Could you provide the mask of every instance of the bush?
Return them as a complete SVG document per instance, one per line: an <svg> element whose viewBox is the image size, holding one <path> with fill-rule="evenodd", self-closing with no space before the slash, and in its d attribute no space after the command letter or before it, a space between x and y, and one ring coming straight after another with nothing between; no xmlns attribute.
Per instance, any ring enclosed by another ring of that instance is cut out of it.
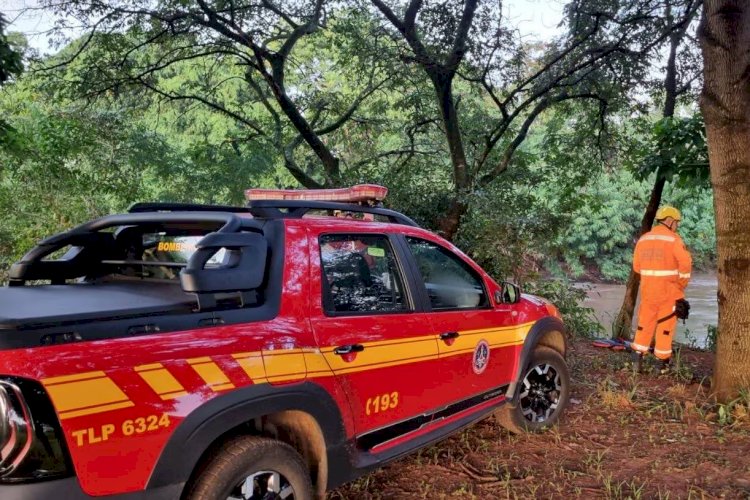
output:
<svg viewBox="0 0 750 500"><path fill-rule="evenodd" d="M561 312L564 321L571 335L588 338L599 337L604 334L604 328L596 319L592 308L583 306L582 302L586 297L586 290L576 287L570 282L566 280L541 280L526 283L523 291L540 296L554 303Z"/></svg>

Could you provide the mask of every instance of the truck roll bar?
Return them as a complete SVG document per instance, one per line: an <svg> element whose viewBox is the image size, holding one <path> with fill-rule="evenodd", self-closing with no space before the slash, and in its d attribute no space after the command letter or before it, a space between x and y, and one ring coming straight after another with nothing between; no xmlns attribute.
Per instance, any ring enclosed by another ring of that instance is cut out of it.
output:
<svg viewBox="0 0 750 500"><path fill-rule="evenodd" d="M84 223L69 230L44 239L12 266L9 273L9 286L23 286L27 280L49 280L54 284L63 284L65 280L80 277L91 264L95 257L114 247L114 234L100 231L120 226L180 223L219 223L224 224L215 232L222 233L236 233L244 229L260 231L262 226L259 222L251 219L243 219L232 213L224 212L178 212L174 213L153 212L110 215ZM69 245L75 247L84 247L75 257L56 260L42 260L47 256Z"/></svg>

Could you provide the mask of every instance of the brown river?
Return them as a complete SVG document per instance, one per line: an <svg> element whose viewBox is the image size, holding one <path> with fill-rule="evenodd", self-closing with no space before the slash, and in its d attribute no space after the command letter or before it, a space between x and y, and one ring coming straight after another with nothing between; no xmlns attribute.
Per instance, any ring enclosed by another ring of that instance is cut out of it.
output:
<svg viewBox="0 0 750 500"><path fill-rule="evenodd" d="M686 298L691 304L690 315L685 324L679 320L675 340L678 342L699 347L705 347L708 325L718 325L717 282L717 277L715 273L694 273L686 292ZM583 288L587 290L587 297L584 302L585 306L593 308L595 315L604 328L608 337L611 332L612 325L622 303L625 289L624 285L580 283Z"/></svg>

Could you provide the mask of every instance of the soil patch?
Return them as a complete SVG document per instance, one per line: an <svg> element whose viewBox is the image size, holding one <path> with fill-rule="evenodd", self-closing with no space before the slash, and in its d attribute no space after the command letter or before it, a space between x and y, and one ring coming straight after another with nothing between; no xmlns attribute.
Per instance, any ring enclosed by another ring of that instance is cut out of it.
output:
<svg viewBox="0 0 750 500"><path fill-rule="evenodd" d="M628 365L629 355L592 347L588 341L573 340L568 354L573 380L571 403L558 427L537 435L513 435L503 429L490 417L434 446L420 451L330 493L328 499L461 498L553 498L576 497L617 498L750 498L750 421L748 399L729 406L712 405L707 396L713 357L711 353L682 349L670 375L658 375L655 367L648 367L649 373L634 376Z"/></svg>

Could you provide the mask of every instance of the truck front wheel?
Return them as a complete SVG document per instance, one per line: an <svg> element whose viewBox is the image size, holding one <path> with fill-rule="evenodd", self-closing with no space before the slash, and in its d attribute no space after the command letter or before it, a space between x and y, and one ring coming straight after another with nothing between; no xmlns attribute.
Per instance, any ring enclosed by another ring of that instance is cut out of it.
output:
<svg viewBox="0 0 750 500"><path fill-rule="evenodd" d="M310 500L314 497L310 476L301 456L288 444L268 438L252 436L242 436L229 441L208 461L188 488L185 498L191 500Z"/></svg>
<svg viewBox="0 0 750 500"><path fill-rule="evenodd" d="M543 346L537 346L532 352L527 367L523 372L517 390L517 396L512 405L507 405L500 409L496 415L499 423L513 433L532 432L538 432L555 424L559 418L568 402L570 390L570 376L564 359L556 350Z"/></svg>

